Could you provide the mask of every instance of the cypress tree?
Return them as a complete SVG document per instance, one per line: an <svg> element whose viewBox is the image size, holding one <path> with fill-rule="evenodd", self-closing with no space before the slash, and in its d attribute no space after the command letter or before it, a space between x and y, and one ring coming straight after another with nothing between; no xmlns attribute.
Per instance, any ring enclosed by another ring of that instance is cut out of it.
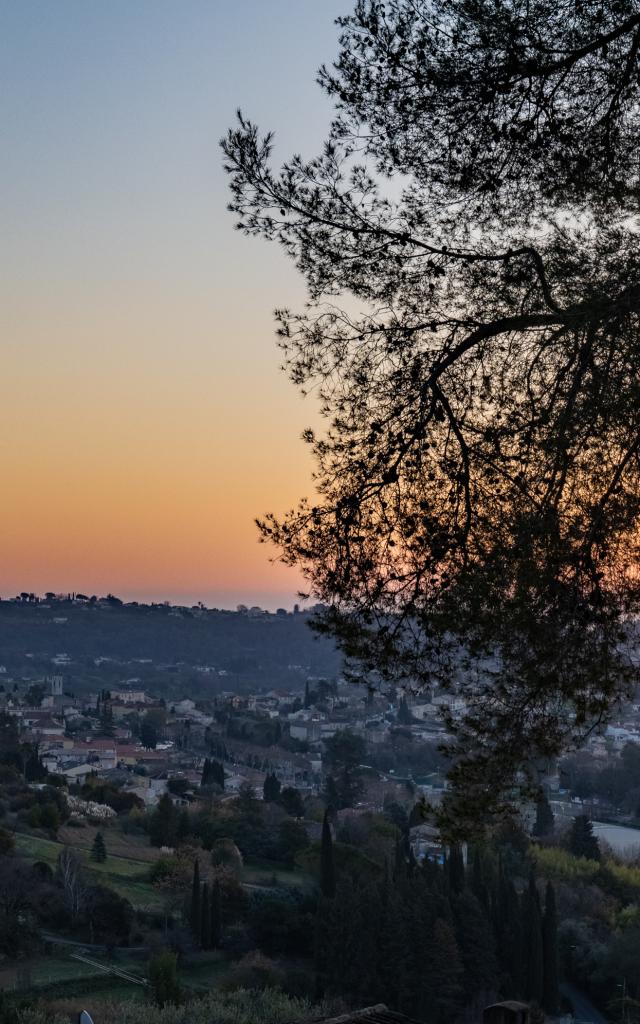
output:
<svg viewBox="0 0 640 1024"><path fill-rule="evenodd" d="M320 873L320 886L322 894L325 898L331 899L335 896L336 886L336 878L333 851L333 842L329 820L328 811L325 810L322 827L321 844Z"/></svg>
<svg viewBox="0 0 640 1024"><path fill-rule="evenodd" d="M222 923L221 902L220 885L218 879L215 879L212 886L211 893L210 926L211 948L216 949L220 947L221 943Z"/></svg>
<svg viewBox="0 0 640 1024"><path fill-rule="evenodd" d="M194 863L190 912L190 922L193 935L199 941L201 922L201 911L200 907L201 893L199 866L199 861L197 857Z"/></svg>
<svg viewBox="0 0 640 1024"><path fill-rule="evenodd" d="M339 964L336 960L336 950L339 943L339 933L335 927L334 912L335 900L328 899L321 895L319 899L315 919L314 954L315 982L315 990L316 998L322 998L329 984L337 988L338 976L337 968Z"/></svg>
<svg viewBox="0 0 640 1024"><path fill-rule="evenodd" d="M202 887L201 897L200 901L201 907L200 934L200 944L203 950L210 950L212 945L211 928L211 908L208 884L205 882Z"/></svg>
<svg viewBox="0 0 640 1024"><path fill-rule="evenodd" d="M325 781L325 787L324 796L328 811L333 815L340 807L340 799L336 783L332 775L328 775Z"/></svg>
<svg viewBox="0 0 640 1024"><path fill-rule="evenodd" d="M455 844L450 847L449 854L447 858L447 873L449 885L452 893L458 894L463 891L465 884L465 869L462 850L458 844Z"/></svg>
<svg viewBox="0 0 640 1024"><path fill-rule="evenodd" d="M461 959L464 969L464 983L465 995L469 1001L481 993L495 991L497 987L498 968L493 930L481 903L469 889L465 889L460 895L454 897L453 906L456 934Z"/></svg>
<svg viewBox="0 0 640 1024"><path fill-rule="evenodd" d="M189 814L186 808L183 808L178 818L177 837L179 841L183 841L190 833L191 827Z"/></svg>
<svg viewBox="0 0 640 1024"><path fill-rule="evenodd" d="M453 1020L461 1007L463 993L462 984L463 971L458 947L453 929L449 922L441 918L436 918L426 950L426 973L429 991L427 994L428 1006L423 1004L419 1009L421 1017L429 1014L429 1019L438 1023Z"/></svg>
<svg viewBox="0 0 640 1024"><path fill-rule="evenodd" d="M542 920L539 896L533 870L530 875L528 888L523 897L523 914L525 929L526 997L529 1001L541 1006L543 999L543 957L542 934Z"/></svg>
<svg viewBox="0 0 640 1024"><path fill-rule="evenodd" d="M106 846L102 834L99 830L96 834L91 851L91 859L98 863L104 863L107 858Z"/></svg>
<svg viewBox="0 0 640 1024"><path fill-rule="evenodd" d="M552 810L545 792L541 789L536 805L536 818L533 829L533 835L537 837L545 837L553 834L555 821Z"/></svg>
<svg viewBox="0 0 640 1024"><path fill-rule="evenodd" d="M310 696L309 683L308 678L305 683L304 700L304 708L308 709L310 706Z"/></svg>
<svg viewBox="0 0 640 1024"><path fill-rule="evenodd" d="M100 732L107 737L113 737L115 731L114 727L113 714L110 697L110 694L108 699L103 700L100 707Z"/></svg>
<svg viewBox="0 0 640 1024"><path fill-rule="evenodd" d="M204 787L208 786L212 780L211 779L211 763L210 758L206 757L203 765L202 772L201 781L200 785Z"/></svg>
<svg viewBox="0 0 640 1024"><path fill-rule="evenodd" d="M398 836L395 842L395 847L393 861L393 881L396 883L402 879L406 879L409 873L409 865L407 859L407 846L403 836Z"/></svg>
<svg viewBox="0 0 640 1024"><path fill-rule="evenodd" d="M549 881L546 886L545 903L542 931L543 943L543 1007L546 1013L550 1015L557 1014L559 1005L558 966L557 939L557 919L555 893L552 885Z"/></svg>
<svg viewBox="0 0 640 1024"><path fill-rule="evenodd" d="M503 979L500 987L506 997L511 998L523 995L525 987L524 968L524 938L520 903L513 882L508 878L502 861L500 861L493 904L493 914L498 956L503 972Z"/></svg>
<svg viewBox="0 0 640 1024"><path fill-rule="evenodd" d="M414 851L412 846L409 846L408 867L408 871L409 875L412 875L418 867L418 862L415 856Z"/></svg>
<svg viewBox="0 0 640 1024"><path fill-rule="evenodd" d="M273 802L277 801L281 791L281 785L274 773L269 773L265 778L263 786L263 796L265 802Z"/></svg>
<svg viewBox="0 0 640 1024"><path fill-rule="evenodd" d="M413 717L409 708L405 694L403 695L398 708L397 717L397 722L401 725L409 725L412 723Z"/></svg>
<svg viewBox="0 0 640 1024"><path fill-rule="evenodd" d="M479 845L476 844L473 848L472 854L471 869L470 886L473 893L487 911L489 907L489 891L484 876L484 869L482 851Z"/></svg>

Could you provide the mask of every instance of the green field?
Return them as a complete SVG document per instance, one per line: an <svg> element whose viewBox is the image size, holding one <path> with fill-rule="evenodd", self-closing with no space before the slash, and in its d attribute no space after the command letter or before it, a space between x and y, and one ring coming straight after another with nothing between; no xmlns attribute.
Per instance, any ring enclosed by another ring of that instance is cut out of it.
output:
<svg viewBox="0 0 640 1024"><path fill-rule="evenodd" d="M104 864L97 864L90 859L90 850L83 842L82 846L72 845L96 880L112 888L120 895L127 898L137 910L162 911L164 907L163 897L146 881L151 861L148 846L141 850L141 859L110 854ZM243 865L242 880L247 885L269 886L273 884L288 886L304 887L313 883L311 875L299 870L286 870L280 865L265 860ZM16 849L32 861L44 861L54 868L63 843L23 834L15 834ZM109 849L109 833L104 834ZM133 843L130 848L135 851Z"/></svg>
<svg viewBox="0 0 640 1024"><path fill-rule="evenodd" d="M57 997L73 996L81 992L91 992L92 998L125 999L144 1000L148 998L148 990L113 976L97 968L56 952L52 955L35 956L30 959L16 962L5 961L0 968L0 987L7 990L32 991L48 990ZM180 973L181 984L195 993L206 991L215 986L219 980L229 969L228 961L221 952L196 954L181 964ZM109 961L103 956L91 953L91 957L108 966L112 964L141 978L146 975L147 963L146 959L118 955L114 961Z"/></svg>
<svg viewBox="0 0 640 1024"><path fill-rule="evenodd" d="M76 851L97 882L101 882L129 900L136 909L156 911L161 911L164 905L162 896L146 881L149 870L149 862L112 855L102 864L96 863L90 859L89 851L75 847ZM55 868L60 851L64 847L61 843L24 834L15 834L16 849L27 858L34 861L42 861Z"/></svg>

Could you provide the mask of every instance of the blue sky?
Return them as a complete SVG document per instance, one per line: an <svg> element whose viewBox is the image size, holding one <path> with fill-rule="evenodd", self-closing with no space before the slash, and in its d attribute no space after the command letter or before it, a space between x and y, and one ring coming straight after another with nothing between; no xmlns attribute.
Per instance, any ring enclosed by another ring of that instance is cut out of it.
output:
<svg viewBox="0 0 640 1024"><path fill-rule="evenodd" d="M318 151L332 114L315 81L317 66L336 55L336 17L346 6L326 0L208 0L6 0L0 3L0 129L3 137L0 164L0 319L4 356L0 401L0 444L5 484L0 541L0 594L26 589L112 590L141 597L196 598L227 605L239 600L290 604L299 581L286 569L269 566L267 550L257 545L252 517L267 510L282 511L310 488L310 466L298 434L316 415L279 372L271 310L304 300L304 292L294 270L279 252L233 231L218 143L239 108L266 129L277 130L277 156Z"/></svg>

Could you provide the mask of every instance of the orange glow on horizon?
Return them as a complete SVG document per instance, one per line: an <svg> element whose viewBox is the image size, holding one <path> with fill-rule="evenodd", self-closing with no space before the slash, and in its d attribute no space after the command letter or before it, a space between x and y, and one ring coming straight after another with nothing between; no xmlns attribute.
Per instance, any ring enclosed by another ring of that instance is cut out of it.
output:
<svg viewBox="0 0 640 1024"><path fill-rule="evenodd" d="M127 594L156 599L200 598L207 603L293 603L301 582L294 571L269 562L274 553L259 543L254 517L283 512L312 490L310 457L299 433L318 422L313 399L304 404L281 372L274 334L273 307L303 305L306 296L295 269L281 251L234 232L218 141L233 122L238 105L277 133L282 157L301 147L313 153L321 143L333 112L315 83L315 69L336 52L338 0L303 7L294 0L224 4L129 3L56 5L38 0L4 7L1 40L5 157L0 168L0 198L3 232L0 314L3 360L0 381L0 450L3 490L0 514L0 595L6 598L23 590Z"/></svg>

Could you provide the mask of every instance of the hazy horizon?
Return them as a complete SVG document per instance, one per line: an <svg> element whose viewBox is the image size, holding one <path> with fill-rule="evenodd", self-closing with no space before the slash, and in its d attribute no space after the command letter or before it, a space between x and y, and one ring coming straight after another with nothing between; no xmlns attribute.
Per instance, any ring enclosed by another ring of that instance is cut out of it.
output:
<svg viewBox="0 0 640 1024"><path fill-rule="evenodd" d="M267 611L274 611L281 607L291 612L296 603L303 609L317 603L313 600L306 602L296 593L284 591L254 590L217 590L201 591L179 590L154 592L145 590L108 588L104 590L94 588L64 587L53 589L48 587L44 590L28 590L21 587L12 592L4 588L0 593L0 599L5 601L20 596L21 592L32 593L41 598L48 592L59 594L77 593L89 596L106 597L109 593L127 602L135 601L142 604L161 604L168 601L172 605L192 607L201 602L209 609L236 610L240 604L248 607L259 606Z"/></svg>

